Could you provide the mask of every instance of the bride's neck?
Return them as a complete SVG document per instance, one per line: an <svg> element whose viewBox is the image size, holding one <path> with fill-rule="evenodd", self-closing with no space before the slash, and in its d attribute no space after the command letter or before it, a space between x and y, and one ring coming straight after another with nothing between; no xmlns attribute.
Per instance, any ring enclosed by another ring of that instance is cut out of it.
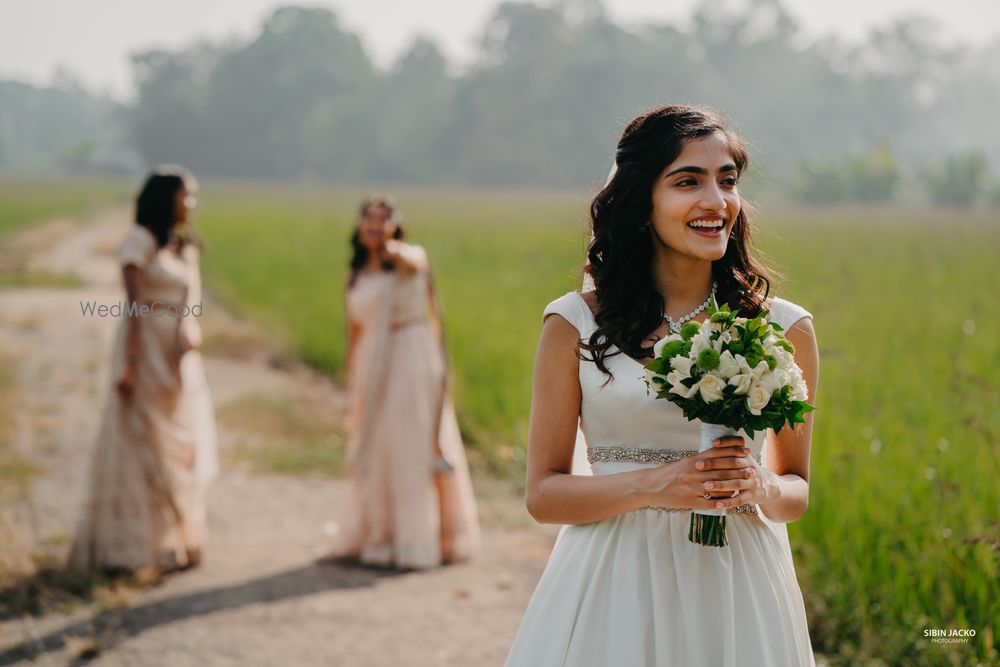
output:
<svg viewBox="0 0 1000 667"><path fill-rule="evenodd" d="M713 279L711 261L687 257L672 256L669 260L659 254L654 261L654 281L656 289L664 298L666 312L672 316L679 317L693 310L703 303L710 293Z"/></svg>

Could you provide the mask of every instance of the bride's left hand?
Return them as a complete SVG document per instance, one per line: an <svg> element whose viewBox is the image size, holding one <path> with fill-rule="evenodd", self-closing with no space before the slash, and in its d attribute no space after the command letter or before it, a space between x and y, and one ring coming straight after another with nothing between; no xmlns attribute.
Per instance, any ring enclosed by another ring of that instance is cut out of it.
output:
<svg viewBox="0 0 1000 667"><path fill-rule="evenodd" d="M774 496L776 474L758 463L754 457L749 456L754 472L747 478L725 479L710 480L703 483L703 488L713 499L736 498L740 504L764 504ZM744 439L740 436L725 436L715 441L721 445L736 446L743 444ZM711 458L698 463L702 471L711 471L713 464Z"/></svg>

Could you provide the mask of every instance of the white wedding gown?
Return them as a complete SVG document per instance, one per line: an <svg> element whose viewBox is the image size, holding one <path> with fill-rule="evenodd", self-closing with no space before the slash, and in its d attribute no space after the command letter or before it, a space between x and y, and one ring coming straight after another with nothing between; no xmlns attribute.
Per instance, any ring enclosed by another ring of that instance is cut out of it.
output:
<svg viewBox="0 0 1000 667"><path fill-rule="evenodd" d="M745 505L727 517L727 547L698 546L688 540L690 511L646 508L594 523L561 526L546 567L527 608L505 664L509 667L798 667L814 665L802 596L796 579L785 526L771 522L755 506ZM606 376L591 362L581 361L579 375L582 390L581 427L595 476L654 466L695 452L699 445L699 421L687 422L678 406L647 393L642 364L619 353L606 361L615 378L601 389ZM570 292L547 305L542 318L557 312L588 338L597 327L591 311L579 293ZM812 315L796 304L772 296L770 318L787 329L796 321ZM760 432L748 445L755 456L763 454L766 435Z"/></svg>

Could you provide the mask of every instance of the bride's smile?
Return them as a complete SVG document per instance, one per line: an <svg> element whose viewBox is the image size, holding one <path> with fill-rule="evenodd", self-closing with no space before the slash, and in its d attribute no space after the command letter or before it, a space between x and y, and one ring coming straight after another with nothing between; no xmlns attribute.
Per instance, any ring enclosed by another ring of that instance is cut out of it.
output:
<svg viewBox="0 0 1000 667"><path fill-rule="evenodd" d="M650 221L654 232L669 252L695 259L718 260L725 252L728 238L741 207L740 196L737 189L739 174L732 157L731 149L722 134L715 133L687 141L678 158L665 168L661 177L655 182L652 193L653 206Z"/></svg>

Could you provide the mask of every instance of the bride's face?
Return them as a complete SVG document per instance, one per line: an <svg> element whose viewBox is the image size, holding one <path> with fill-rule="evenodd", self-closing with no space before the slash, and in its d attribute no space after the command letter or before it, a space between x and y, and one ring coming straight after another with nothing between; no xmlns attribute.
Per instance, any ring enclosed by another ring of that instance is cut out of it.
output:
<svg viewBox="0 0 1000 667"><path fill-rule="evenodd" d="M737 187L737 168L723 136L719 132L697 139L687 140L682 151L676 160L666 167L653 186L651 224L660 241L674 252L697 259L717 260L724 255L729 237L741 205ZM692 226L694 222L715 227Z"/></svg>

